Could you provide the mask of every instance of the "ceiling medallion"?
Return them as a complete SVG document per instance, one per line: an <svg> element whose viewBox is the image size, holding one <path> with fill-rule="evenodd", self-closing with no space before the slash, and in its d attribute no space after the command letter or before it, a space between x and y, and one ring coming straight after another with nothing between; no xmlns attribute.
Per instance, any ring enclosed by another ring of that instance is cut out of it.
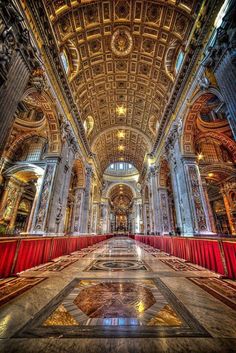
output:
<svg viewBox="0 0 236 353"><path fill-rule="evenodd" d="M121 153L122 150L123 152L125 148L124 145L120 145L119 144L118 149Z"/></svg>
<svg viewBox="0 0 236 353"><path fill-rule="evenodd" d="M113 33L111 41L111 47L114 54L120 57L126 56L126 55L130 54L131 51L133 46L133 41L130 33L127 29L121 28L119 28Z"/></svg>
<svg viewBox="0 0 236 353"><path fill-rule="evenodd" d="M125 136L125 132L123 131L118 131L117 136L119 139L123 139Z"/></svg>
<svg viewBox="0 0 236 353"><path fill-rule="evenodd" d="M119 116L125 116L127 111L127 108L122 105L123 106L117 106L116 109L116 114Z"/></svg>

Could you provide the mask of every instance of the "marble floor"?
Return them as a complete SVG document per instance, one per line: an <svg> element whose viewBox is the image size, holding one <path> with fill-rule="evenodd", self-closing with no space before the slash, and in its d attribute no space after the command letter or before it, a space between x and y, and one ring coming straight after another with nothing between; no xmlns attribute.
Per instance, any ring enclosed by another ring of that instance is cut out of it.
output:
<svg viewBox="0 0 236 353"><path fill-rule="evenodd" d="M219 352L223 353L236 352L236 289L235 282L222 279L216 274L195 265L189 264L145 245L126 238L113 238L84 252L78 252L57 260L55 264L50 264L22 272L17 283L10 281L2 284L2 288L6 288L6 293L10 292L12 282L17 289L21 282L33 281L34 286L24 289L17 295L6 298L2 292L3 302L0 308L0 353L13 353L41 352L46 353L63 352L110 353L194 352L198 353Z"/></svg>

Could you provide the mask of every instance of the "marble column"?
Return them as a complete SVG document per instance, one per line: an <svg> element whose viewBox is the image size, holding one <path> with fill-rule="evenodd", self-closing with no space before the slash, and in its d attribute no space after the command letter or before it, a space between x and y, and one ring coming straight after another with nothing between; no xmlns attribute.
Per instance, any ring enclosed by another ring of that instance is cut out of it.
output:
<svg viewBox="0 0 236 353"><path fill-rule="evenodd" d="M100 216L100 204L98 202L94 202L92 206L91 224L91 233L96 233L98 232Z"/></svg>
<svg viewBox="0 0 236 353"><path fill-rule="evenodd" d="M209 216L209 212L206 201L203 189L198 165L197 164L195 158L182 157L184 158L182 159L184 167L187 184L190 208L191 210L194 227L194 232L197 234L201 234L212 233L211 225Z"/></svg>
<svg viewBox="0 0 236 353"><path fill-rule="evenodd" d="M73 148L66 141L63 146L61 156L58 164L57 164L55 176L53 186L53 193L50 202L50 207L48 212L47 223L47 231L50 233L54 233L63 234L64 230L64 224L66 215L66 211L68 199L69 190L71 179L71 175L73 163L75 156Z"/></svg>
<svg viewBox="0 0 236 353"><path fill-rule="evenodd" d="M80 232L83 233L88 233L89 214L90 206L90 196L91 186L92 172L92 168L90 167L86 167L86 178L84 194L82 206L82 210L80 226Z"/></svg>
<svg viewBox="0 0 236 353"><path fill-rule="evenodd" d="M156 170L154 166L153 166L151 167L150 168L150 172L149 176L150 180L151 200L151 210L152 216L151 233L156 233L160 231L160 217L158 204L157 185L157 174Z"/></svg>
<svg viewBox="0 0 236 353"><path fill-rule="evenodd" d="M133 204L134 212L134 219L133 232L137 234L138 233L140 233L140 222L142 221L141 210L141 199L137 198L138 199L134 199L134 206Z"/></svg>
<svg viewBox="0 0 236 353"><path fill-rule="evenodd" d="M26 27L24 21L24 17L19 12L18 8L14 5L12 1L0 1L0 20L1 24L0 43L0 127L0 153L3 151L11 129L14 119L14 115L16 111L18 104L22 97L25 89L29 82L30 76L33 70L39 67L40 64L37 57L37 52L35 48L32 44L29 32Z"/></svg>
<svg viewBox="0 0 236 353"><path fill-rule="evenodd" d="M161 234L169 234L169 232L173 230L171 224L171 220L170 213L171 211L169 207L168 192L167 188L162 187L164 188L159 187L157 190L158 200L158 207L159 219L158 232Z"/></svg>
<svg viewBox="0 0 236 353"><path fill-rule="evenodd" d="M182 120L178 119L175 124L173 124L166 139L165 151L169 162L174 199L176 214L177 227L180 228L181 235L188 236L202 234L212 233L210 223L208 211L204 194L198 166L196 162L196 157L192 155L186 156L182 156L180 148L180 137L182 129Z"/></svg>
<svg viewBox="0 0 236 353"><path fill-rule="evenodd" d="M169 162L171 177L173 192L176 216L177 227L181 230L181 235L186 236L190 236L195 234L195 227L192 214L190 205L189 192L187 184L186 171L184 167L183 161L181 157L181 153L179 143L179 136L178 125L172 127L166 142L166 154Z"/></svg>
<svg viewBox="0 0 236 353"><path fill-rule="evenodd" d="M48 159L46 163L44 175L43 176L38 198L36 198L36 203L35 210L30 231L31 233L42 234L47 233L47 224L46 224L48 213L49 208L50 200L53 194L53 185L54 185L57 166L59 162L59 159ZM55 217L54 222L55 224Z"/></svg>
<svg viewBox="0 0 236 353"><path fill-rule="evenodd" d="M150 234L151 229L150 226L150 220L149 203L147 202L145 202L143 206L143 214L144 230L144 234Z"/></svg>
<svg viewBox="0 0 236 353"><path fill-rule="evenodd" d="M74 205L73 210L72 216L71 231L73 233L79 233L80 231L81 220L82 214L82 207L84 195L84 189L82 188L76 188L75 193Z"/></svg>
<svg viewBox="0 0 236 353"><path fill-rule="evenodd" d="M102 234L108 233L109 227L109 205L108 200L109 199L105 200L101 203L101 211L102 227Z"/></svg>

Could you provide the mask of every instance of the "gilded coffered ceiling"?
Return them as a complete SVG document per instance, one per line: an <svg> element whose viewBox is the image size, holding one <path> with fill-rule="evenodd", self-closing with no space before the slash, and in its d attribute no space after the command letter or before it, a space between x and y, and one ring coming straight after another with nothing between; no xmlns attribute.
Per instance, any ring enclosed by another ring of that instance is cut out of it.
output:
<svg viewBox="0 0 236 353"><path fill-rule="evenodd" d="M115 186L111 189L110 194L111 205L117 210L124 211L128 209L131 204L133 198L133 194L132 191L129 186L122 184L120 184Z"/></svg>
<svg viewBox="0 0 236 353"><path fill-rule="evenodd" d="M150 152L155 139L155 135L175 82L176 72L175 67L178 54L180 50L184 50L202 1L190 0L152 0L99 0L95 1L71 0L45 0L45 4L61 51L68 66L68 79L83 121L89 116L93 118L94 122L93 128L88 137L92 150L96 155L103 171L112 162L119 160L129 161L141 170L145 155ZM119 147L121 143L117 134L122 129L125 133L122 143L123 151Z"/></svg>

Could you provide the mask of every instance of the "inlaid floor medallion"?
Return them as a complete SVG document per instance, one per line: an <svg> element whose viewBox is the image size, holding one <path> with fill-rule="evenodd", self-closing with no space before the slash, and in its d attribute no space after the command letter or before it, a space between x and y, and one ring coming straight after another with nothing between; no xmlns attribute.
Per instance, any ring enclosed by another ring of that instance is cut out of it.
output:
<svg viewBox="0 0 236 353"><path fill-rule="evenodd" d="M147 271L149 270L148 266L143 262L145 261L131 260L114 260L110 259L112 260L97 260L93 261L85 271L141 271Z"/></svg>
<svg viewBox="0 0 236 353"><path fill-rule="evenodd" d="M201 337L205 337L209 336L208 332L204 329L185 307L165 285L159 278L155 279L75 279L16 334L16 337L123 337L178 337L182 336Z"/></svg>

